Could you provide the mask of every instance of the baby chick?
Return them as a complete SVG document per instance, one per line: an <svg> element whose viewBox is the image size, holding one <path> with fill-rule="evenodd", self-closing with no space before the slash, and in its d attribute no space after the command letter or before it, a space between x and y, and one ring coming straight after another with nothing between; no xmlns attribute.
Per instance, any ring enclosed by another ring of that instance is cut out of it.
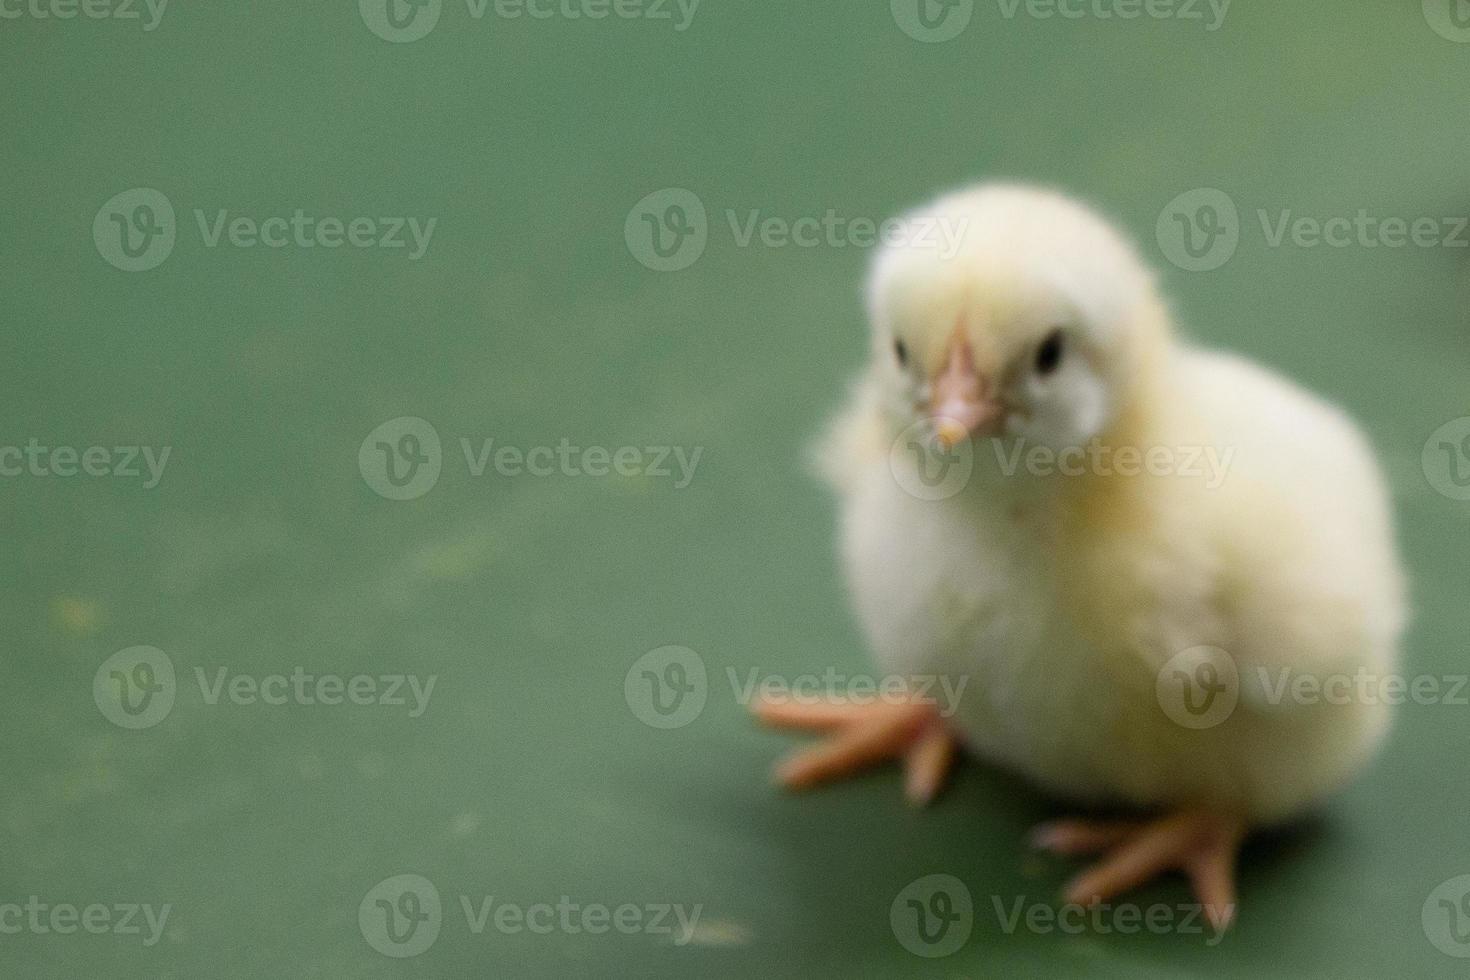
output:
<svg viewBox="0 0 1470 980"><path fill-rule="evenodd" d="M886 758L905 758L910 798L925 802L938 790L958 743L1076 804L1133 806L1148 814L1133 821L1066 820L1038 827L1035 844L1062 853L1104 855L1066 889L1068 902L1100 902L1171 869L1185 872L1217 929L1233 918L1235 857L1248 830L1296 817L1363 766L1388 726L1383 698L1293 698L1298 678L1388 674L1394 667L1406 601L1385 487L1367 442L1345 414L1275 374L1238 357L1196 349L1176 338L1150 274L1132 248L1093 212L1058 194L1025 186L989 185L947 196L906 218L910 230L944 222L960 236L958 250L939 250L921 233L885 246L874 262L868 289L872 358L823 445L822 460L840 504L840 551L852 601L880 669L893 675L969 678L952 718L942 720L933 703L760 702L756 714L770 724L831 733L777 768L780 782L800 789ZM1193 670L1238 703L1206 725L1169 709L1168 697L1195 698ZM919 493L943 450L969 462L969 478L952 494ZM1188 461L1229 460L1223 477ZM930 451L909 444L913 432L929 433ZM1130 449L1152 464L1123 465Z"/></svg>

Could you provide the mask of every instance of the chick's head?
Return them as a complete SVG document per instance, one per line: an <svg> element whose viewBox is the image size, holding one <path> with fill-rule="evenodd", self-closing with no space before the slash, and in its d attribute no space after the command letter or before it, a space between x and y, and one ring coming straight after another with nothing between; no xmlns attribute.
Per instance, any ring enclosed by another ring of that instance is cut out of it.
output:
<svg viewBox="0 0 1470 980"><path fill-rule="evenodd" d="M1127 243L1092 211L1056 193L1027 187L992 184L947 196L902 218L897 234L875 259L867 294L873 341L873 371L886 404L902 426L927 417L946 448L968 438L1015 437L1057 449L1078 446L1103 433L1126 404L1167 343L1167 324L1150 274Z"/></svg>

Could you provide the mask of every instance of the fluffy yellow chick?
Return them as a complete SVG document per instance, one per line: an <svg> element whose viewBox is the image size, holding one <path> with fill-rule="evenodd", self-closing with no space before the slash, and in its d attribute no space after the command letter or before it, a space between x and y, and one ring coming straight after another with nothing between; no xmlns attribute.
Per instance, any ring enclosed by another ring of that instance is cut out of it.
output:
<svg viewBox="0 0 1470 980"><path fill-rule="evenodd" d="M841 555L852 599L880 669L893 675L969 679L951 717L943 718L933 703L761 702L755 710L768 723L830 734L778 767L778 780L799 789L886 758L906 759L910 797L925 802L939 788L957 743L1079 805L1124 804L1147 813L1135 821L1066 820L1038 827L1036 844L1062 853L1103 855L1066 890L1069 902L1100 902L1169 869L1186 872L1217 929L1233 918L1235 856L1249 829L1294 817L1340 785L1365 763L1388 726L1384 698L1303 698L1301 678L1384 677L1394 668L1406 601L1385 486L1367 442L1344 413L1273 373L1237 357L1190 347L1175 337L1151 276L1133 249L1093 212L1058 194L1025 186L989 185L944 197L905 219L910 233L879 252L868 283L872 358L823 447L822 460L839 499ZM962 464L962 483L935 494L935 476ZM958 236L958 248L942 249L943 236L918 233L940 224Z"/></svg>

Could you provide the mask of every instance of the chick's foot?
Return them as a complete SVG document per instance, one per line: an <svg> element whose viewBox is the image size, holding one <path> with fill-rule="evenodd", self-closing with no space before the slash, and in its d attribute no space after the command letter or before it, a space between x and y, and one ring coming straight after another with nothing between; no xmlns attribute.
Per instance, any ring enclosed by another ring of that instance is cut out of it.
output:
<svg viewBox="0 0 1470 980"><path fill-rule="evenodd" d="M1064 820L1041 825L1033 832L1033 844L1042 849L1065 855L1105 853L1104 859L1073 880L1065 891L1065 901L1090 906L1119 895L1169 870L1184 871L1204 909L1205 917L1218 932L1228 928L1236 913L1235 862L1246 830L1243 820L1207 810L1184 810L1156 820L1144 822L1119 822Z"/></svg>
<svg viewBox="0 0 1470 980"><path fill-rule="evenodd" d="M761 699L752 708L758 719L770 726L828 733L829 737L813 747L796 752L776 766L775 780L789 789L803 789L852 774L883 761L902 758L906 771L905 795L918 806L929 802L944 784L958 745L931 702L855 704L834 698L809 704Z"/></svg>

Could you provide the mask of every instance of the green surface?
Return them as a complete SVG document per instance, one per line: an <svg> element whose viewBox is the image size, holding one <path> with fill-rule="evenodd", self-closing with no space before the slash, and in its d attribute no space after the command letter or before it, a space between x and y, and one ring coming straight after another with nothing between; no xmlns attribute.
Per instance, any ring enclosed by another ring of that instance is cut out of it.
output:
<svg viewBox="0 0 1470 980"><path fill-rule="evenodd" d="M1350 406L1375 437L1395 485L1418 610L1406 653L1409 674L1464 671L1470 504L1434 492L1419 459L1436 428L1470 412L1467 249L1267 246L1255 213L1449 217L1470 214L1465 113L1470 47L1434 32L1416 2L1237 4L1213 33L1201 21L1038 18L980 2L968 30L947 43L921 44L899 29L886 4L701 4L685 31L668 21L481 18L448 0L432 33L410 44L381 41L343 0L325 4L171 4L154 31L126 19L0 19L2 445L172 447L162 479L21 474L1 480L4 782L0 795L0 903L170 903L163 936L0 934L0 973L8 977L1111 976L1458 976L1466 969L1428 940L1420 910L1439 883L1470 870L1469 706L1406 706L1379 762L1309 830L1246 852L1238 928L1214 948L1195 935L1004 933L991 900L1053 903L1072 866L1027 855L1024 832L1059 807L1011 778L971 764L935 808L911 812L891 770L799 800L772 792L766 772L789 740L753 729L730 690L726 668L787 676L867 666L831 560L831 505L802 471L801 453L863 355L862 248L737 246L724 214L886 216L955 184L999 174L1060 184L1096 201L1139 239L1191 333L1270 363ZM428 250L206 247L194 209L249 215L436 217ZM703 905L696 937L471 932L458 900ZM703 447L695 478L471 475L458 440L506 445ZM309 673L437 676L429 707L207 704L194 668L257 677ZM1190 274L1166 262L1153 232L1161 208L1196 186L1224 189L1242 213L1240 250L1222 269ZM934 872L960 877L977 905L969 943L942 961L912 956L889 929L889 905L908 882ZM709 211L709 247L689 269L659 274L634 260L622 230L636 201L668 186L694 191ZM428 418L443 441L442 472L432 491L407 502L380 497L359 473L358 447L376 426L402 415ZM408 872L431 880L445 903L438 940L410 960L379 955L360 932L357 907L375 883ZM102 260L91 226L108 198L134 187L157 188L176 209L176 247L157 269L129 274ZM710 671L705 710L684 728L657 730L630 711L623 680L635 659L669 643L693 648ZM103 717L91 689L102 661L140 643L164 650L179 678L173 709L153 727L128 731ZM1186 902L1183 884L1164 881L1134 896L1142 904Z"/></svg>

